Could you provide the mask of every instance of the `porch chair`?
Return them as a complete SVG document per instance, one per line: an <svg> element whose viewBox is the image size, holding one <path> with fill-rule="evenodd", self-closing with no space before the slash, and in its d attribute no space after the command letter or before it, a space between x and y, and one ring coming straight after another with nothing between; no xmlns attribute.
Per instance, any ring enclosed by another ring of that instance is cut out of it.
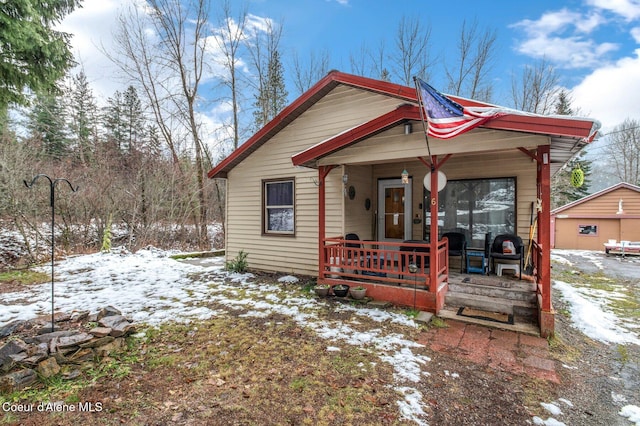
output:
<svg viewBox="0 0 640 426"><path fill-rule="evenodd" d="M378 262L377 256L365 256L364 250L361 251L355 251L355 257L351 251L350 252L347 257L349 262L358 266L358 267L362 267L365 265L369 265L372 260L374 264ZM354 241L358 241L358 242L349 243L345 243L345 247L350 248L363 248L363 245L359 241L361 241L359 237L356 233L347 233L345 236L345 240ZM359 269L355 269L355 273L359 273L363 275L386 276L386 274L382 273L378 274L373 272L361 271Z"/></svg>
<svg viewBox="0 0 640 426"><path fill-rule="evenodd" d="M519 278L522 279L522 272L524 265L524 247L522 239L518 236L514 234L501 234L496 236L492 243L489 255L490 263L492 265L492 269L495 273L495 259L512 260L519 260ZM515 253L511 254L503 252L503 243L511 240L515 249Z"/></svg>
<svg viewBox="0 0 640 426"><path fill-rule="evenodd" d="M462 273L464 270L464 258L466 250L467 244L466 237L463 233L457 232L447 232L442 235L443 238L447 237L448 241L448 256L460 256L460 272Z"/></svg>

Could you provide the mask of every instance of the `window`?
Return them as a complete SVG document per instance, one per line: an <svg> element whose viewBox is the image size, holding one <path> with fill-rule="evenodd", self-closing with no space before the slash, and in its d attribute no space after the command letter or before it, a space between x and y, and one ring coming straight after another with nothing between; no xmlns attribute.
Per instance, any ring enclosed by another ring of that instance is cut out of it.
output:
<svg viewBox="0 0 640 426"><path fill-rule="evenodd" d="M263 181L263 233L268 234L286 234L293 235L295 231L295 204L294 199L295 187L293 178L276 180Z"/></svg>
<svg viewBox="0 0 640 426"><path fill-rule="evenodd" d="M597 236L598 234L598 226L596 225L578 225L578 234L582 236Z"/></svg>
<svg viewBox="0 0 640 426"><path fill-rule="evenodd" d="M488 179L450 180L439 194L438 222L440 234L452 231L465 233L470 246L483 247L486 232L491 232L493 237L500 234L509 233L515 233L516 217L516 178L493 178ZM425 188L425 239L429 237L430 217L430 193Z"/></svg>

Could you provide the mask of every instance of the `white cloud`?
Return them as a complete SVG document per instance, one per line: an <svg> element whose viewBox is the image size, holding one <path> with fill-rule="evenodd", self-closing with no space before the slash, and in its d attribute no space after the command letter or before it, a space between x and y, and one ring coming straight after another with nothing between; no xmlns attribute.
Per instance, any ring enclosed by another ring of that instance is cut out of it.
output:
<svg viewBox="0 0 640 426"><path fill-rule="evenodd" d="M129 0L103 0L84 2L82 7L77 9L65 18L57 29L72 34L71 44L73 53L78 65L73 73L84 71L97 98L103 101L112 95L117 90L124 90L115 77L118 72L117 67L103 54L101 50L113 51L114 47L113 35L112 31L116 24L118 15L125 5L130 4Z"/></svg>
<svg viewBox="0 0 640 426"><path fill-rule="evenodd" d="M635 27L630 30L630 34L631 34L635 41L635 42L640 44L640 27Z"/></svg>
<svg viewBox="0 0 640 426"><path fill-rule="evenodd" d="M640 1L636 0L589 0L587 3L598 8L609 11L618 15L629 21L640 18Z"/></svg>
<svg viewBox="0 0 640 426"><path fill-rule="evenodd" d="M572 90L573 103L576 107L602 122L604 133L627 118L640 119L640 97L635 95L640 92L640 49L636 49L634 57L624 58L614 63L595 70L587 76L576 86Z"/></svg>
<svg viewBox="0 0 640 426"><path fill-rule="evenodd" d="M591 13L587 15L565 9L546 13L538 20L523 20L510 26L524 31L526 38L518 44L516 50L525 55L535 58L545 58L564 68L580 68L596 66L602 62L602 57L608 53L618 49L618 45L614 43L598 43L588 37L590 33L607 21L598 13Z"/></svg>

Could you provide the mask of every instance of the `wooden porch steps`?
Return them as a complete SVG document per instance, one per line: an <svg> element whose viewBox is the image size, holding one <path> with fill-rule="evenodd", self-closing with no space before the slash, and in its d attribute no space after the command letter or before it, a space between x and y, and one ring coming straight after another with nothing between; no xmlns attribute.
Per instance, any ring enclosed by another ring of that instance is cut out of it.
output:
<svg viewBox="0 0 640 426"><path fill-rule="evenodd" d="M534 283L524 280L513 279L491 276L476 276L452 274L449 281L449 290L445 297L445 308L439 312L439 316L460 321L481 324L491 327L524 332L539 335L539 329L537 323L537 304L536 287ZM457 314L460 307L467 307L491 312L495 312L513 315L514 324L508 324L461 316Z"/></svg>
<svg viewBox="0 0 640 426"><path fill-rule="evenodd" d="M509 324L468 317L463 317L456 314L459 309L445 306L444 308L440 310L438 317L447 320L452 320L475 324L498 329L512 331L539 337L540 335L540 330L537 323L516 318L513 324Z"/></svg>

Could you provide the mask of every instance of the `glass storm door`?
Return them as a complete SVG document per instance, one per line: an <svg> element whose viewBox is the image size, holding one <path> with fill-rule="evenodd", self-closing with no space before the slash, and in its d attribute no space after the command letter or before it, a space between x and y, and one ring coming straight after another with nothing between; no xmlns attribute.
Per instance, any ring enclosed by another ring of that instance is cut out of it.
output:
<svg viewBox="0 0 640 426"><path fill-rule="evenodd" d="M401 241L411 239L411 188L412 182L410 179L409 184L402 184L400 179L378 180L378 212L377 239L380 241Z"/></svg>

